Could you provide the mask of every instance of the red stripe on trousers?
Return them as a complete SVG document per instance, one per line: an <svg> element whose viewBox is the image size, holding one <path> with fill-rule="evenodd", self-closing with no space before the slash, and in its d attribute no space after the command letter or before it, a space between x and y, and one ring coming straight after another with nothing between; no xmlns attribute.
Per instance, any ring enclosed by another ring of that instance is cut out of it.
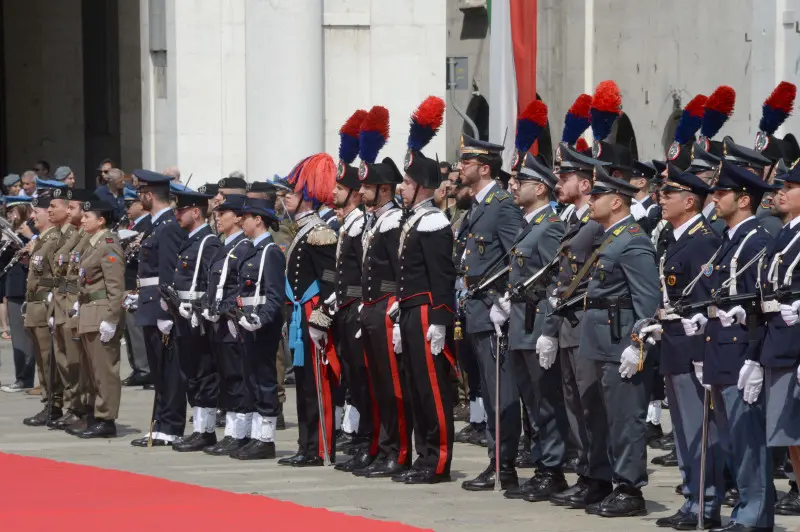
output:
<svg viewBox="0 0 800 532"><path fill-rule="evenodd" d="M439 438L439 457L436 470L436 474L442 474L448 459L448 444L444 409L442 403L435 363L429 342L425 339L425 353L429 379L436 408L438 424ZM423 334L427 335L429 327L428 316L429 307L427 305L419 306Z"/></svg>
<svg viewBox="0 0 800 532"><path fill-rule="evenodd" d="M386 313L385 320L387 335L388 351L395 397L397 403L400 447L398 459L398 463L405 464L409 453L409 443L407 439L406 422L403 399L403 395L400 381L400 377L392 339L393 328L394 324ZM397 299L393 296L388 299L387 309L391 307Z"/></svg>
<svg viewBox="0 0 800 532"><path fill-rule="evenodd" d="M380 432L380 413L375 394L371 377L369 373L369 365L366 350L362 350L367 371L368 390L370 395L371 409L373 425L373 431L371 435L371 439L369 451L369 456L376 456L379 448Z"/></svg>
<svg viewBox="0 0 800 532"><path fill-rule="evenodd" d="M333 441L333 411L332 397L328 373L328 367L333 372L334 376L338 377L338 372L334 364L338 367L338 359L330 341L326 346L325 351L329 364L323 366L323 370L320 376L320 380L322 384L322 391L321 391L323 406L325 413L324 420L321 412L319 412L318 443L318 455L324 458L324 450L322 434L322 423L325 423L327 434L329 455L332 455L333 449L332 445ZM313 372L315 380L313 385L316 391L317 373L319 367L318 352L310 337L308 342L311 342ZM308 321L318 298L316 296L304 304L304 310Z"/></svg>

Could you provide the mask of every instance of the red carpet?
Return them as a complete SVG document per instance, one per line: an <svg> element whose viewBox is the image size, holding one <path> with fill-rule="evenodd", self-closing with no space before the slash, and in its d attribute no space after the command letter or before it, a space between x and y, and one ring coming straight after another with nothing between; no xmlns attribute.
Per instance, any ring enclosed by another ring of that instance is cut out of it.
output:
<svg viewBox="0 0 800 532"><path fill-rule="evenodd" d="M140 531L184 530L225 532L235 530L292 531L405 532L420 531L414 527L341 514L259 496L238 494L180 483L138 474L0 453L0 530L9 531L15 530L32 531L40 530L79 531L112 530L116 532Z"/></svg>

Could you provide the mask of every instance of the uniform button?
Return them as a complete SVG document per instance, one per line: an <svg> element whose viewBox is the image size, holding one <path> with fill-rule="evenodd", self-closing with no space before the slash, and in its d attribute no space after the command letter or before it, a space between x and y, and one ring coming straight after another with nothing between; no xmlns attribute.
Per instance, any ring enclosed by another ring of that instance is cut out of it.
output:
<svg viewBox="0 0 800 532"><path fill-rule="evenodd" d="M711 338L710 340L710 336L707 336L705 340L706 342L710 342Z"/></svg>
<svg viewBox="0 0 800 532"><path fill-rule="evenodd" d="M734 337L733 340L733 342L736 342L737 341L737 337Z"/></svg>
<svg viewBox="0 0 800 532"><path fill-rule="evenodd" d="M560 267L559 271L562 272L563 272L563 267Z"/></svg>
<svg viewBox="0 0 800 532"><path fill-rule="evenodd" d="M471 252L471 250L466 250L466 253L468 256Z"/></svg>
<svg viewBox="0 0 800 532"><path fill-rule="evenodd" d="M562 283L559 281L558 283L557 281L557 286L561 286Z"/></svg>

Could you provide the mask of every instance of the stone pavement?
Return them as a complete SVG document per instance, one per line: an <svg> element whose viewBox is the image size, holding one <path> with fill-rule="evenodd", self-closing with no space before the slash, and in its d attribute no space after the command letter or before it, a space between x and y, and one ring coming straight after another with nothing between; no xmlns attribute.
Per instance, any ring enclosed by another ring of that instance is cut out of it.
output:
<svg viewBox="0 0 800 532"><path fill-rule="evenodd" d="M401 522L438 531L483 532L493 527L506 531L593 531L626 529L655 530L655 519L672 513L681 505L681 498L673 492L680 479L677 468L650 467L650 483L644 491L649 511L648 516L626 519L607 519L589 516L582 511L563 509L544 503L505 500L501 494L468 492L460 489L460 482L479 473L487 464L486 449L464 444L456 444L452 466L454 482L432 486L402 486L386 479L366 480L328 468L290 468L278 466L275 462L241 462L222 457L177 453L167 448L139 449L130 446L128 442L146 431L152 406L152 392L139 389L124 389L119 423L120 437L113 440L82 441L61 432L23 426L20 420L40 410L39 399L20 394L0 393L0 451L139 473L233 492L250 493L370 518ZM289 388L286 415L288 430L278 432L278 457L293 454L297 434L293 387ZM9 341L1 341L0 346L0 382L10 383L14 374ZM776 530L788 531L800 530L800 518L778 517ZM778 480L775 485L782 493L788 489L787 480ZM122 377L129 373L124 353ZM520 470L520 476L526 479L532 470ZM731 509L723 507L723 515L728 516Z"/></svg>

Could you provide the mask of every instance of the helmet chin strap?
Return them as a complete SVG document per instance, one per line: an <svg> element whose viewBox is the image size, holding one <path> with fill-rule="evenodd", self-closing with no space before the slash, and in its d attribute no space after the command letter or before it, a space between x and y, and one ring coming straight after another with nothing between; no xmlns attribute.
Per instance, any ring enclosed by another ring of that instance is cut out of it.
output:
<svg viewBox="0 0 800 532"><path fill-rule="evenodd" d="M414 193L410 202L410 206L403 209L404 213L404 219L406 219L410 216L416 201L417 196L420 189L420 185L415 183Z"/></svg>

